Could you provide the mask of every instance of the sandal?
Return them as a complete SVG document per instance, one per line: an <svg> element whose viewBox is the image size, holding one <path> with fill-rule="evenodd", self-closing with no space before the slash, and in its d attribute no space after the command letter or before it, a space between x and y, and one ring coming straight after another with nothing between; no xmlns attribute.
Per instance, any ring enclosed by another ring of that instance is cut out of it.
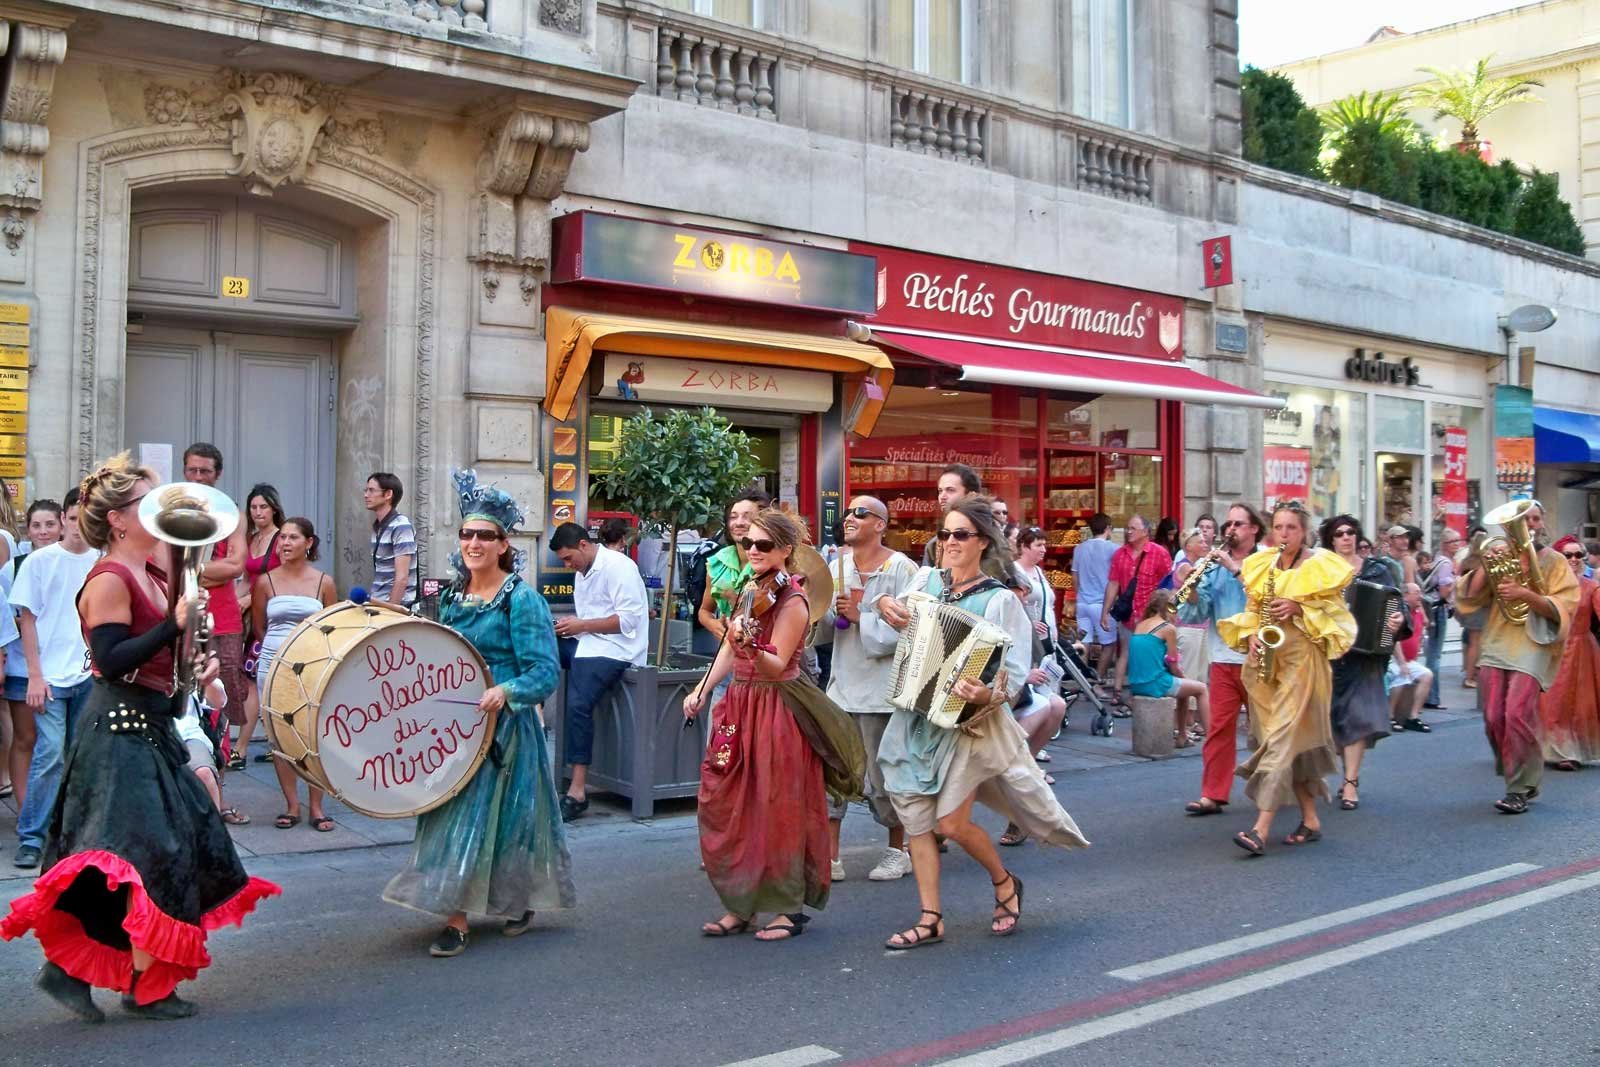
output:
<svg viewBox="0 0 1600 1067"><path fill-rule="evenodd" d="M243 771L246 767L245 752L241 749L236 749L229 757L226 763L226 768L231 771Z"/></svg>
<svg viewBox="0 0 1600 1067"><path fill-rule="evenodd" d="M1020 922L1020 911L1022 906L1024 886L1020 878L1007 871L1006 877L992 884L997 888L1010 879L1013 886L1013 892L1003 899L996 896L995 905L996 914L991 922L991 935L999 937L1009 936L1015 932ZM994 924L1007 918L1012 919L1011 925L1003 929L995 929ZM1007 901L1015 900L1016 904L1015 908L1007 907Z"/></svg>
<svg viewBox="0 0 1600 1067"><path fill-rule="evenodd" d="M934 924L920 923L914 924L909 935L905 932L898 932L885 941L885 948L891 951L904 951L944 942L944 937L938 928L942 920L942 913L928 909L922 909L920 916L933 916L935 920ZM923 930L928 932L925 936Z"/></svg>
<svg viewBox="0 0 1600 1067"><path fill-rule="evenodd" d="M1262 838L1252 829L1236 833L1232 839L1235 844L1244 849L1253 857L1263 856L1266 850Z"/></svg>
<svg viewBox="0 0 1600 1067"><path fill-rule="evenodd" d="M1470 680L1465 680L1461 683L1464 689L1478 689L1478 683L1474 680Z"/></svg>
<svg viewBox="0 0 1600 1067"><path fill-rule="evenodd" d="M998 842L1001 846L1008 847L1018 846L1024 843L1028 838L1028 834L1013 823L1009 823L1006 829L1000 837Z"/></svg>
<svg viewBox="0 0 1600 1067"><path fill-rule="evenodd" d="M1040 763L1048 763L1052 761L1050 753L1046 750L1041 750L1034 755L1035 762Z"/></svg>
<svg viewBox="0 0 1600 1067"><path fill-rule="evenodd" d="M1359 799L1351 799L1343 796L1343 787L1342 785L1339 806L1341 810L1350 811L1359 809ZM1344 778L1344 786L1359 788L1359 777L1355 778Z"/></svg>
<svg viewBox="0 0 1600 1067"><path fill-rule="evenodd" d="M1552 765L1555 770L1566 772L1575 772L1579 770L1582 764L1575 760L1562 760Z"/></svg>
<svg viewBox="0 0 1600 1067"><path fill-rule="evenodd" d="M801 936L804 932L806 924L810 921L810 916L800 913L781 913L757 933L757 940L771 942L788 940ZM789 925L780 924L779 919L789 919ZM759 935L768 933L782 936L763 937Z"/></svg>
<svg viewBox="0 0 1600 1067"><path fill-rule="evenodd" d="M716 921L703 924L701 930L702 936L714 938L722 938L744 933L750 929L751 919L741 919L731 926L725 925L722 918Z"/></svg>
<svg viewBox="0 0 1600 1067"><path fill-rule="evenodd" d="M1190 816L1203 816L1221 814L1226 806L1227 802L1219 802L1206 797L1185 805L1185 811Z"/></svg>
<svg viewBox="0 0 1600 1067"><path fill-rule="evenodd" d="M1302 822L1297 827L1292 833L1284 838L1282 844L1290 846L1296 846L1315 842L1321 840L1322 836L1319 828L1313 828Z"/></svg>
<svg viewBox="0 0 1600 1067"><path fill-rule="evenodd" d="M225 824L238 826L250 824L251 820L249 817L239 812L233 807L222 809L219 813Z"/></svg>
<svg viewBox="0 0 1600 1067"><path fill-rule="evenodd" d="M276 817L274 821L275 828L282 830L290 829L298 825L300 821L300 815L296 813L284 813Z"/></svg>
<svg viewBox="0 0 1600 1067"><path fill-rule="evenodd" d="M1427 733L1431 732L1431 726L1423 721L1419 718L1406 719L1402 724L1402 729L1414 732Z"/></svg>
<svg viewBox="0 0 1600 1067"><path fill-rule="evenodd" d="M1525 813L1528 809L1528 802L1529 796L1525 794L1510 793L1495 803L1494 807L1502 813L1515 815Z"/></svg>
<svg viewBox="0 0 1600 1067"><path fill-rule="evenodd" d="M332 832L335 828L335 823L333 819L326 816L312 818L309 825L316 831L322 833Z"/></svg>

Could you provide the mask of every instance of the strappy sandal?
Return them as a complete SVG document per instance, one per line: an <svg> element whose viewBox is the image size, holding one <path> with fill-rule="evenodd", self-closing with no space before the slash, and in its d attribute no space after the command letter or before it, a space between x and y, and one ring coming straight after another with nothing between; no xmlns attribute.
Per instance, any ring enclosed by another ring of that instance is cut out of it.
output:
<svg viewBox="0 0 1600 1067"><path fill-rule="evenodd" d="M1264 855L1266 850L1262 838L1252 829L1235 833L1232 839L1235 844L1244 849L1253 857L1260 857Z"/></svg>
<svg viewBox="0 0 1600 1067"><path fill-rule="evenodd" d="M1007 870L1006 877L992 884L997 888L1009 879L1013 885L1013 892L1003 899L996 896L995 905L997 913L991 920L991 935L999 937L1009 936L1015 932L1020 923L1020 913L1023 901L1024 886L1022 880ZM1009 917L1012 921L1010 926L1001 930L994 929L994 923L1002 921ZM1007 902L1015 900L1015 908L1008 907Z"/></svg>
<svg viewBox="0 0 1600 1067"><path fill-rule="evenodd" d="M283 813L278 816L274 819L274 824L275 828L282 830L290 829L298 825L300 821L300 814Z"/></svg>
<svg viewBox="0 0 1600 1067"><path fill-rule="evenodd" d="M335 822L331 817L323 816L311 820L309 825L317 832L325 833L332 832L335 828Z"/></svg>
<svg viewBox="0 0 1600 1067"><path fill-rule="evenodd" d="M713 938L723 938L745 933L750 929L751 919L743 919L730 926L724 925L724 921L720 919L714 922L709 922L702 925L701 932L703 936Z"/></svg>
<svg viewBox="0 0 1600 1067"><path fill-rule="evenodd" d="M1350 799L1343 796L1343 787L1341 787L1341 796L1339 802L1340 809L1346 811L1353 811L1359 808L1359 799ZM1344 785L1354 787L1359 789L1360 782L1359 777L1355 778L1345 778L1343 781Z"/></svg>
<svg viewBox="0 0 1600 1067"><path fill-rule="evenodd" d="M1320 828L1312 828L1302 822L1294 831L1283 839L1282 844L1289 846L1297 846L1320 841L1322 837Z"/></svg>
<svg viewBox="0 0 1600 1067"><path fill-rule="evenodd" d="M1202 797L1201 799L1188 803L1185 807L1186 813L1190 816L1204 816L1222 814L1227 802L1219 802L1207 797Z"/></svg>
<svg viewBox="0 0 1600 1067"><path fill-rule="evenodd" d="M238 826L250 824L251 820L248 816L241 813L234 807L229 807L220 810L219 814L225 824Z"/></svg>
<svg viewBox="0 0 1600 1067"><path fill-rule="evenodd" d="M1528 809L1528 795L1512 793L1508 793L1505 797L1495 803L1495 808L1502 813L1516 815L1525 813Z"/></svg>
<svg viewBox="0 0 1600 1067"><path fill-rule="evenodd" d="M800 913L781 913L758 932L757 940L767 942L781 942L801 936L805 931L806 924L810 921L810 916ZM780 932L783 936L761 937L760 934ZM789 919L789 925L782 925L777 921L783 918Z"/></svg>
<svg viewBox="0 0 1600 1067"><path fill-rule="evenodd" d="M894 933L884 944L886 949L893 951L905 951L936 944L943 943L944 935L939 932L939 925L942 920L942 912L922 908L921 916L933 916L935 920L934 924L918 923L911 928L915 936L908 937L905 932ZM926 936L921 931L927 931Z"/></svg>
<svg viewBox="0 0 1600 1067"><path fill-rule="evenodd" d="M1008 847L1020 846L1027 840L1028 834L1011 822L997 841L1001 846Z"/></svg>

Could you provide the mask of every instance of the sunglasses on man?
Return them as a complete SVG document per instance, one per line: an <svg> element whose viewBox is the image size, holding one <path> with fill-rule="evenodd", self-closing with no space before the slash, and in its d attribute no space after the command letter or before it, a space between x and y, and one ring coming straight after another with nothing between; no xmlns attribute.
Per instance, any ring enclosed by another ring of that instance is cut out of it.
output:
<svg viewBox="0 0 1600 1067"><path fill-rule="evenodd" d="M859 520L870 518L876 518L886 522L888 517L870 508L862 506L857 506L846 510L845 515Z"/></svg>

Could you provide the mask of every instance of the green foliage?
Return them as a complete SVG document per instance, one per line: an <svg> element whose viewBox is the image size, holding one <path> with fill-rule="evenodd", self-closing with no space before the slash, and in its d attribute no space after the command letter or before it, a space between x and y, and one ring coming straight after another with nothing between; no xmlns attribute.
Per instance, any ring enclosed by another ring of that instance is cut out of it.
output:
<svg viewBox="0 0 1600 1067"><path fill-rule="evenodd" d="M1327 168L1331 181L1348 188L1362 190L1387 199L1413 206L1418 205L1422 158L1428 150L1417 142L1409 120L1406 127L1395 126L1380 115L1374 114L1364 118L1344 117L1343 124L1329 141L1333 156Z"/></svg>
<svg viewBox="0 0 1600 1067"><path fill-rule="evenodd" d="M622 424L614 467L601 478L601 488L614 505L638 516L644 529L652 533L671 532L720 520L727 502L752 483L759 472L750 439L709 407L695 411L673 410L660 419L648 407Z"/></svg>
<svg viewBox="0 0 1600 1067"><path fill-rule="evenodd" d="M1322 143L1322 123L1315 110L1307 106L1288 76L1247 66L1242 75L1241 94L1244 158L1252 162L1308 177L1322 177L1322 168L1319 159Z"/></svg>
<svg viewBox="0 0 1600 1067"><path fill-rule="evenodd" d="M1374 128L1383 135L1403 140L1416 141L1418 126L1407 115L1409 105L1405 94L1393 91L1362 92L1334 101L1322 110L1321 118L1331 140L1336 142L1353 129L1369 130Z"/></svg>
<svg viewBox="0 0 1600 1067"><path fill-rule="evenodd" d="M1535 171L1516 204L1511 232L1515 236L1578 256L1585 255L1585 237L1568 204L1560 197L1557 176Z"/></svg>
<svg viewBox="0 0 1600 1067"><path fill-rule="evenodd" d="M1496 165L1486 164L1474 153L1463 152L1454 148L1438 149L1429 147L1422 150L1419 157L1419 206L1426 210L1476 225L1506 233L1511 233L1514 212L1523 182L1521 175L1508 160Z"/></svg>
<svg viewBox="0 0 1600 1067"><path fill-rule="evenodd" d="M1434 107L1437 118L1453 118L1462 124L1461 145L1474 148L1479 144L1479 126L1493 114L1511 104L1541 101L1531 89L1542 86L1542 82L1526 77L1495 78L1488 74L1493 55L1478 60L1472 72L1424 67L1418 69L1436 78L1434 82L1415 91L1413 101L1417 106Z"/></svg>

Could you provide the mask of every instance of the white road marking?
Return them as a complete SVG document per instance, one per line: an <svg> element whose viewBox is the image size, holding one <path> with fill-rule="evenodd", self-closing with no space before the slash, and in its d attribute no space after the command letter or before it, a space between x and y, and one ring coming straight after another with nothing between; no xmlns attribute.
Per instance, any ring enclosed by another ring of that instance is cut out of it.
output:
<svg viewBox="0 0 1600 1067"><path fill-rule="evenodd" d="M1396 910L1536 870L1537 864L1516 863L1381 899L1283 926L1269 929L1143 963L1107 972L1109 976L1135 982L1193 967Z"/></svg>
<svg viewBox="0 0 1600 1067"><path fill-rule="evenodd" d="M807 1067L839 1059L841 1054L820 1046L810 1045L750 1059L743 1060L723 1065L723 1067Z"/></svg>
<svg viewBox="0 0 1600 1067"><path fill-rule="evenodd" d="M1600 887L1600 871L1550 884L1402 929L1211 986L1068 1027L940 1063L939 1067L1000 1067L1030 1060L1265 990L1539 904L1588 889Z"/></svg>

